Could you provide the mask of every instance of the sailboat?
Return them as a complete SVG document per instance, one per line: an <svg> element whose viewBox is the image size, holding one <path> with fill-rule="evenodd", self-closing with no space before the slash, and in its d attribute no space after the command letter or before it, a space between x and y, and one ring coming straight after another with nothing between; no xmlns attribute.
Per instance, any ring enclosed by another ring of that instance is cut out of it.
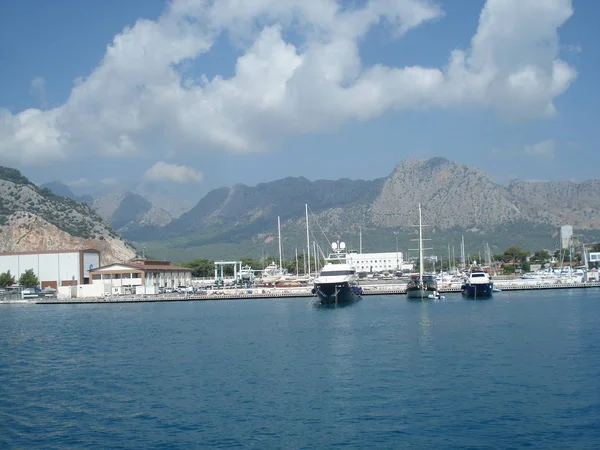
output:
<svg viewBox="0 0 600 450"><path fill-rule="evenodd" d="M278 223L278 232L279 254L279 266L273 261L266 267L262 271L260 279L260 285L273 285L283 277L284 273L282 265L282 251L281 232L280 219L279 215L277 219Z"/></svg>
<svg viewBox="0 0 600 450"><path fill-rule="evenodd" d="M422 227L422 216L421 205L420 202L418 206L419 212L419 274L412 274L407 284L406 291L407 298L415 299L440 298L441 297L437 289L437 283L434 275L424 274L424 258L423 254L424 250L423 246Z"/></svg>

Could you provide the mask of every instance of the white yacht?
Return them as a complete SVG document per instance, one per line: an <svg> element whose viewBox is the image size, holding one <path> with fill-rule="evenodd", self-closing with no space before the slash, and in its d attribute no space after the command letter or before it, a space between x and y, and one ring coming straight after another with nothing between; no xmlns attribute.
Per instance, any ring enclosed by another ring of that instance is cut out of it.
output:
<svg viewBox="0 0 600 450"><path fill-rule="evenodd" d="M336 304L344 302L351 302L360 299L362 295L362 289L358 284L358 276L354 267L346 262L346 247L344 242L335 242L331 244L333 252L326 259L326 264L314 281L313 292L322 304Z"/></svg>
<svg viewBox="0 0 600 450"><path fill-rule="evenodd" d="M261 283L274 283L278 281L282 278L284 274L282 269L273 261L267 266L262 270L260 278Z"/></svg>

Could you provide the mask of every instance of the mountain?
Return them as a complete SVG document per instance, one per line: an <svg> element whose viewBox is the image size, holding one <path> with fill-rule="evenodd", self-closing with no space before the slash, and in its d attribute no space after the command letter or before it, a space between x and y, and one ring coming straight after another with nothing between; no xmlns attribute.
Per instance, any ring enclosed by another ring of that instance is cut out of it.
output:
<svg viewBox="0 0 600 450"><path fill-rule="evenodd" d="M73 190L75 196L80 198L87 198L91 197L95 200L116 194L131 193L139 195L144 198L149 202L158 210L163 210L167 212L169 217L178 217L185 212L189 211L198 201L193 189L186 185L180 185L176 183L123 180L117 180L109 178L97 183L86 181L66 189ZM58 195L64 195L64 190L59 192L52 190ZM46 185L53 185L61 182L51 182ZM193 197L193 201L189 199Z"/></svg>
<svg viewBox="0 0 600 450"><path fill-rule="evenodd" d="M102 252L102 264L128 260L136 256L135 250L114 233L111 228L89 205L55 194L48 188L40 188L23 176L18 170L6 167L0 167L0 251L7 252L95 248Z"/></svg>
<svg viewBox="0 0 600 450"><path fill-rule="evenodd" d="M258 257L277 254L277 216L281 219L284 251L288 254L296 249L301 252L306 244L305 203L310 207L309 219L311 231L323 249L328 245L326 240L341 239L358 249L358 229L362 229L364 251L393 251L397 247L405 253L416 247L414 242L418 203L422 203L426 236L439 254L447 255L451 246L458 246L464 235L468 252L480 252L484 243L489 244L494 252L501 252L515 244L531 250L556 248L558 241L557 230L562 225L571 224L581 240L597 242L600 238L600 180L591 180L579 183L564 181L514 181L506 186L497 184L484 172L476 168L451 162L443 157L424 160L409 160L400 162L388 177L369 181L344 179L310 181L304 178L287 178L251 186L239 185L218 188L208 193L189 211L162 228L153 227L125 230L123 236L144 246L154 255L179 260L187 260L200 257L223 258Z"/></svg>
<svg viewBox="0 0 600 450"><path fill-rule="evenodd" d="M177 218L192 208L198 200L196 196L193 202L187 197L194 197L194 191L187 186L172 186L167 183L151 182L145 182L139 183L131 188L131 192L138 194L143 197L159 210L165 210L171 218Z"/></svg>
<svg viewBox="0 0 600 450"><path fill-rule="evenodd" d="M307 202L313 211L320 212L332 208L349 207L372 202L380 191L383 180L366 181L343 179L335 181L321 180L312 182L303 177L297 178L290 177L268 183L261 183L254 187L238 184L230 188L225 187L214 190L207 194L196 206L169 225L166 230L168 234L176 236L205 227L233 226L241 231L246 229L251 234L258 224L271 224L278 215L283 220L295 218L304 211Z"/></svg>
<svg viewBox="0 0 600 450"><path fill-rule="evenodd" d="M40 185L40 188L44 189L45 188L50 189L55 195L65 197L71 199L80 203L91 205L93 201L93 197L90 195L85 195L79 196L73 193L73 192L68 186L63 183L59 181L54 181Z"/></svg>
<svg viewBox="0 0 600 450"><path fill-rule="evenodd" d="M585 230L598 229L600 213L599 204L600 180L589 180L578 183L570 181L525 181L515 180L510 183L507 188L510 193L521 200L523 207L529 215L542 215L549 214L553 220L553 224L570 224L575 228Z"/></svg>
<svg viewBox="0 0 600 450"><path fill-rule="evenodd" d="M93 201L92 207L103 219L110 223L115 230L120 233L127 231L135 233L147 227L156 228L164 227L171 222L172 218L168 212L154 206L145 198L137 194L130 192L120 192L107 194Z"/></svg>

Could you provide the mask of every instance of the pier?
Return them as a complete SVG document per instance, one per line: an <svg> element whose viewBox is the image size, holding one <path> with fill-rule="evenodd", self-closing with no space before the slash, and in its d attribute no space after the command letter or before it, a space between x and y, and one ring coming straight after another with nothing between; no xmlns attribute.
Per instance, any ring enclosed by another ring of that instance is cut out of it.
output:
<svg viewBox="0 0 600 450"><path fill-rule="evenodd" d="M201 294L169 294L118 296L110 296L98 298L41 298L6 301L1 303L29 303L50 305L55 304L141 303L230 300L265 299L300 298L308 298L313 297L310 287L293 288L240 289L224 289L214 290ZM533 290L576 289L600 288L600 282L574 283L534 283L518 281L500 281L495 282L495 287L501 291ZM379 285L362 285L364 297L379 295L404 295L406 291L406 284L381 284ZM439 285L439 293L461 293L461 288L459 284ZM496 294L501 296L502 292Z"/></svg>

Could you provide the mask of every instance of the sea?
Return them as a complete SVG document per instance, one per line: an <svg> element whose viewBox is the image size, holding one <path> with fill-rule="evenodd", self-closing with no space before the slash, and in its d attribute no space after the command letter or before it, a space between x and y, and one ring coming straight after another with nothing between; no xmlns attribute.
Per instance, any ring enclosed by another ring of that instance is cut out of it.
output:
<svg viewBox="0 0 600 450"><path fill-rule="evenodd" d="M196 448L301 449L345 448L352 449L600 449L600 289L575 289L570 290L499 292L490 300L465 300L458 294L446 294L445 299L411 302L404 296L370 296L347 306L319 307L308 298L123 304L46 305L20 304L0 305L0 448L5 449L189 449Z"/></svg>

